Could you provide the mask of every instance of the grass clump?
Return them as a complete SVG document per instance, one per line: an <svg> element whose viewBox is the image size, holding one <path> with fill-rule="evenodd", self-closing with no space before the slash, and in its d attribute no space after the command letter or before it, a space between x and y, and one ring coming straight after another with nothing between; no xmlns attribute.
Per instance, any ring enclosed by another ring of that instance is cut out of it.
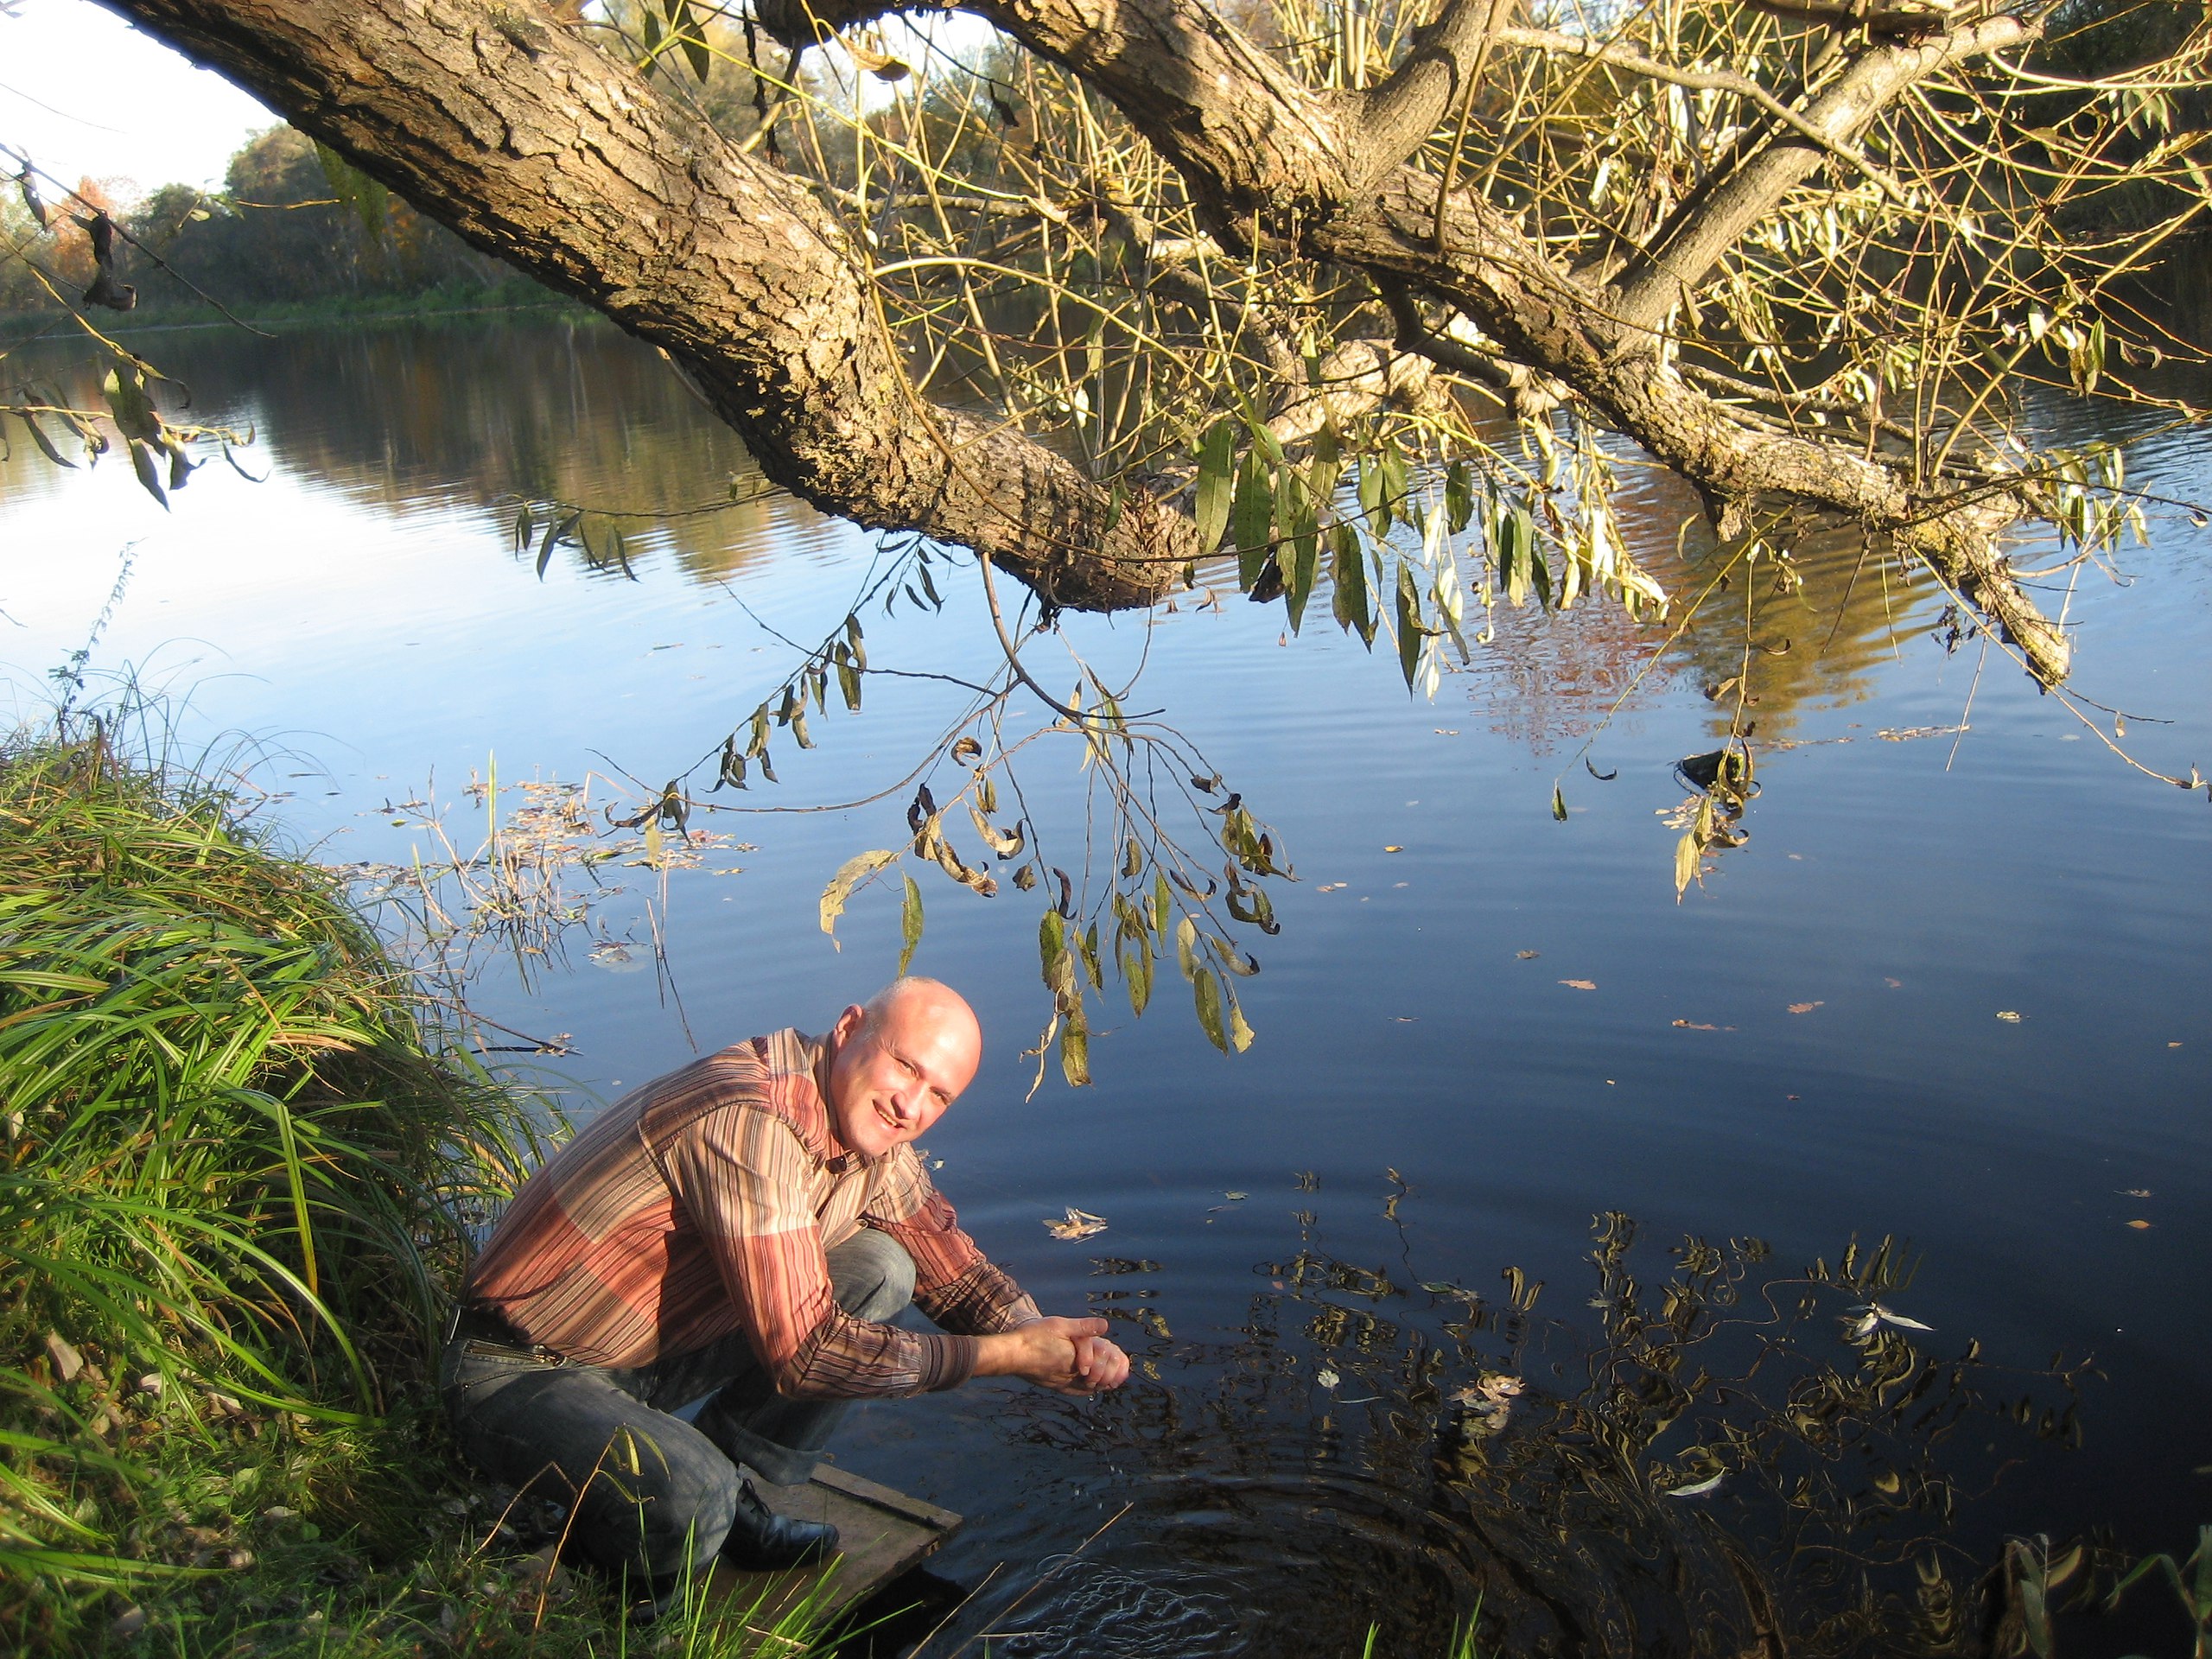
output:
<svg viewBox="0 0 2212 1659"><path fill-rule="evenodd" d="M630 1645L608 1594L554 1569L558 1514L466 1487L446 1444L429 1374L442 1312L465 1260L469 1234L535 1160L543 1108L495 1080L429 1016L414 976L392 958L329 873L246 830L235 798L202 779L119 753L106 728L81 719L68 728L0 745L0 1648L13 1651L615 1654ZM687 1651L734 1650L695 1620Z"/></svg>

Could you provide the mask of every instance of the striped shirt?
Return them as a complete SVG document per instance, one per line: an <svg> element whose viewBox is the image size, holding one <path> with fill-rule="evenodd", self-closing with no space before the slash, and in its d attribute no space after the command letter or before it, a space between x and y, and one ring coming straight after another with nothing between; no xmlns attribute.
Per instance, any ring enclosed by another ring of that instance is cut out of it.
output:
<svg viewBox="0 0 2212 1659"><path fill-rule="evenodd" d="M788 1029L733 1046L636 1090L608 1109L524 1183L467 1277L464 1300L497 1312L524 1338L577 1363L626 1369L695 1351L741 1329L784 1395L810 1397L891 1396L955 1387L973 1374L980 1337L1039 1318L1036 1304L976 1247L908 1145L871 1160L836 1140L825 1098L828 1058L823 1042ZM900 1243L916 1262L916 1305L948 1334L918 1333L849 1316L835 1304L824 1253L866 1225Z"/></svg>

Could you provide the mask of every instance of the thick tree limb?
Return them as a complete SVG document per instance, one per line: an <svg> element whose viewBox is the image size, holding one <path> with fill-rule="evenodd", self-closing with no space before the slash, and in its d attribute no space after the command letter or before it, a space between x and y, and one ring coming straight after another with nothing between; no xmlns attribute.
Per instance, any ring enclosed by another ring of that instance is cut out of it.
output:
<svg viewBox="0 0 2212 1659"><path fill-rule="evenodd" d="M493 0L113 0L112 9L236 79L474 244L596 308L670 355L710 405L743 436L766 475L819 507L869 527L913 529L985 552L1056 605L1099 610L1147 602L1169 590L1199 548L1189 518L1146 495L1116 509L1107 491L1061 456L1019 434L917 399L881 325L860 261L833 216L800 184L671 114L641 79L542 13Z"/></svg>

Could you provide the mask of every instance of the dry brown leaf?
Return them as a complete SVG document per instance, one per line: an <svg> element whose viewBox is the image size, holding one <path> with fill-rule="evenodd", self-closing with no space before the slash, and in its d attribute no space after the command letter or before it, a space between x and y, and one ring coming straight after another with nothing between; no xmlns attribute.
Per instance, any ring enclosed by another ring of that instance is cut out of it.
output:
<svg viewBox="0 0 2212 1659"><path fill-rule="evenodd" d="M1809 1013L1824 1005L1822 1001L1814 1001L1789 1004L1787 1011L1793 1014L1802 1014Z"/></svg>
<svg viewBox="0 0 2212 1659"><path fill-rule="evenodd" d="M1717 1031L1722 1028L1713 1023L1697 1022L1678 1018L1670 1022L1675 1027L1702 1031Z"/></svg>
<svg viewBox="0 0 2212 1659"><path fill-rule="evenodd" d="M2145 1219L2133 1219L2126 1224L2130 1229L2138 1230L2149 1230L2153 1224Z"/></svg>
<svg viewBox="0 0 2212 1659"><path fill-rule="evenodd" d="M1064 1240L1080 1240L1106 1230L1109 1224L1103 1217L1068 1206L1064 1221L1046 1218L1043 1222L1052 1237Z"/></svg>
<svg viewBox="0 0 2212 1659"><path fill-rule="evenodd" d="M1595 982L1584 979L1562 979L1558 982L1561 985L1580 990L1594 991L1597 988Z"/></svg>

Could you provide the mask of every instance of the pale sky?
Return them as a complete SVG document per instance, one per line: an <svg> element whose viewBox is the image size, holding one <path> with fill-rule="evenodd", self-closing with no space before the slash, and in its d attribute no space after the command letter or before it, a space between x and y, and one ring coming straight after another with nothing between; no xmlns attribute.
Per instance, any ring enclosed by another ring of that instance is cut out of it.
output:
<svg viewBox="0 0 2212 1659"><path fill-rule="evenodd" d="M277 120L253 99L86 0L10 0L0 15L0 144L28 152L41 168L73 183L80 176L131 180L142 192L171 181L218 187L229 158L249 134Z"/></svg>

